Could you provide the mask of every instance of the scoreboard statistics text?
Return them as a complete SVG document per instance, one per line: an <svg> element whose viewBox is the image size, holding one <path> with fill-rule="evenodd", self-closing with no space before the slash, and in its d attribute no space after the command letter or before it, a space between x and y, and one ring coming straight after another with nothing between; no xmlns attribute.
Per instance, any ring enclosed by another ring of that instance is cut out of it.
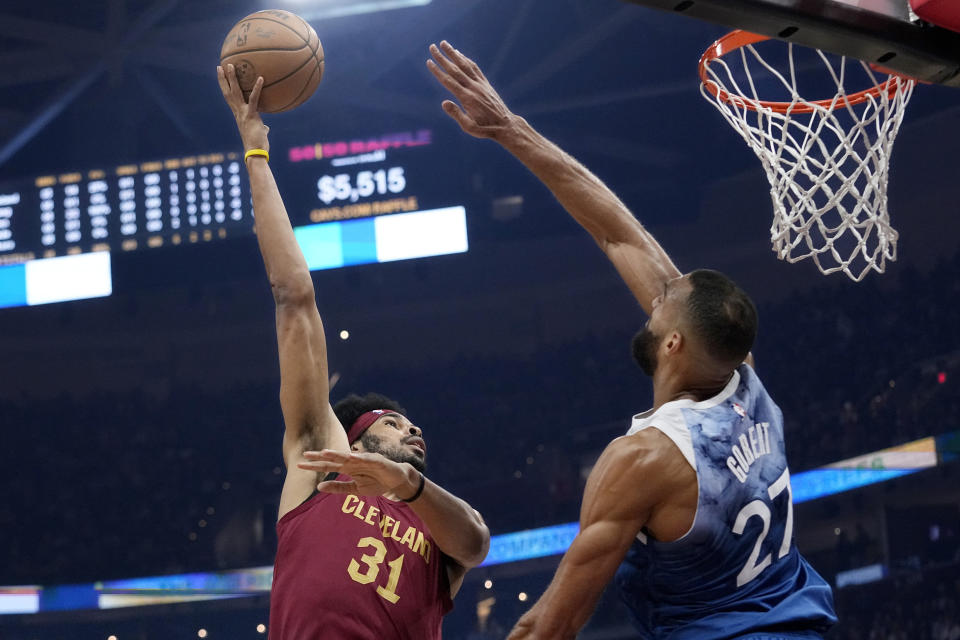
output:
<svg viewBox="0 0 960 640"><path fill-rule="evenodd" d="M227 236L228 232L249 233L253 224L248 185L238 153L204 155L125 165L108 170L98 169L42 176L29 183L0 185L0 263L8 264L36 259L106 250L131 250Z"/></svg>
<svg viewBox="0 0 960 640"><path fill-rule="evenodd" d="M45 175L30 179L0 184L0 307L36 304L111 294L109 258L90 258L91 254L142 250L252 235L255 219L243 155L237 151L165 159ZM462 167L440 156L441 149L428 128L355 139L334 140L271 150L271 164L299 243L312 269L336 268L356 264L412 259L467 251ZM67 276L82 272L97 282Z"/></svg>

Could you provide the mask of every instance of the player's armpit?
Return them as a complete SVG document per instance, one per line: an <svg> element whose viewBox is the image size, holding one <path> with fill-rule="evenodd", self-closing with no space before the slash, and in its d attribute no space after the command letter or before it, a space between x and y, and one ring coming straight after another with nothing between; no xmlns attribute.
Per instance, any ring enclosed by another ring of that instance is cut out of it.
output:
<svg viewBox="0 0 960 640"><path fill-rule="evenodd" d="M278 519L283 517L289 511L297 507L313 494L320 479L316 472L301 469L296 465L303 460L303 452L318 448L313 444L315 439L310 434L321 431L319 428L308 428L298 436L289 430L285 431L283 442L283 456L287 471L281 493L278 515ZM327 407L328 414L325 428L331 428L329 440L334 444L342 438L341 445L345 451L348 447L345 433L328 402Z"/></svg>

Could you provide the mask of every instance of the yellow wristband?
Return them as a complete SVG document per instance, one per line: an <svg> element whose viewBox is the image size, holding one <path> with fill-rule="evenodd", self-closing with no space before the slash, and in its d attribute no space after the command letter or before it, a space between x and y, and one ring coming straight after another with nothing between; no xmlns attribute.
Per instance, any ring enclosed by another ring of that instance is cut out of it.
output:
<svg viewBox="0 0 960 640"><path fill-rule="evenodd" d="M244 156L245 163L251 156L261 156L265 158L269 163L269 154L265 149L254 148L247 151Z"/></svg>

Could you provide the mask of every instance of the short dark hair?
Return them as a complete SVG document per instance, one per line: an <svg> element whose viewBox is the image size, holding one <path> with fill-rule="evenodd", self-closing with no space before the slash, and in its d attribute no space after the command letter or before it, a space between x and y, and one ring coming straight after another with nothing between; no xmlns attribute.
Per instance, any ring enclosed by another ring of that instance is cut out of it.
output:
<svg viewBox="0 0 960 640"><path fill-rule="evenodd" d="M395 401L381 394L369 392L362 396L351 393L334 405L333 410L345 430L349 430L358 417L367 412L376 409L383 409L393 411L407 417L406 410Z"/></svg>
<svg viewBox="0 0 960 640"><path fill-rule="evenodd" d="M687 319L709 355L719 361L740 364L749 353L756 337L758 323L756 307L748 295L729 278L720 272L706 269L699 269L690 273L688 279L692 287L687 300Z"/></svg>

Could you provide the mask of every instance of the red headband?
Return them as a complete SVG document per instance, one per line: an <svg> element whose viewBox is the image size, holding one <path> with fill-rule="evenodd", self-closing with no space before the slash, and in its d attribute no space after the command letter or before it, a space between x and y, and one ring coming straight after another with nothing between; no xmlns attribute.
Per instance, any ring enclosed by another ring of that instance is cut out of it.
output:
<svg viewBox="0 0 960 640"><path fill-rule="evenodd" d="M391 410L375 409L362 414L357 418L347 431L348 442L351 444L356 440L378 419L386 415L400 415L396 412Z"/></svg>

